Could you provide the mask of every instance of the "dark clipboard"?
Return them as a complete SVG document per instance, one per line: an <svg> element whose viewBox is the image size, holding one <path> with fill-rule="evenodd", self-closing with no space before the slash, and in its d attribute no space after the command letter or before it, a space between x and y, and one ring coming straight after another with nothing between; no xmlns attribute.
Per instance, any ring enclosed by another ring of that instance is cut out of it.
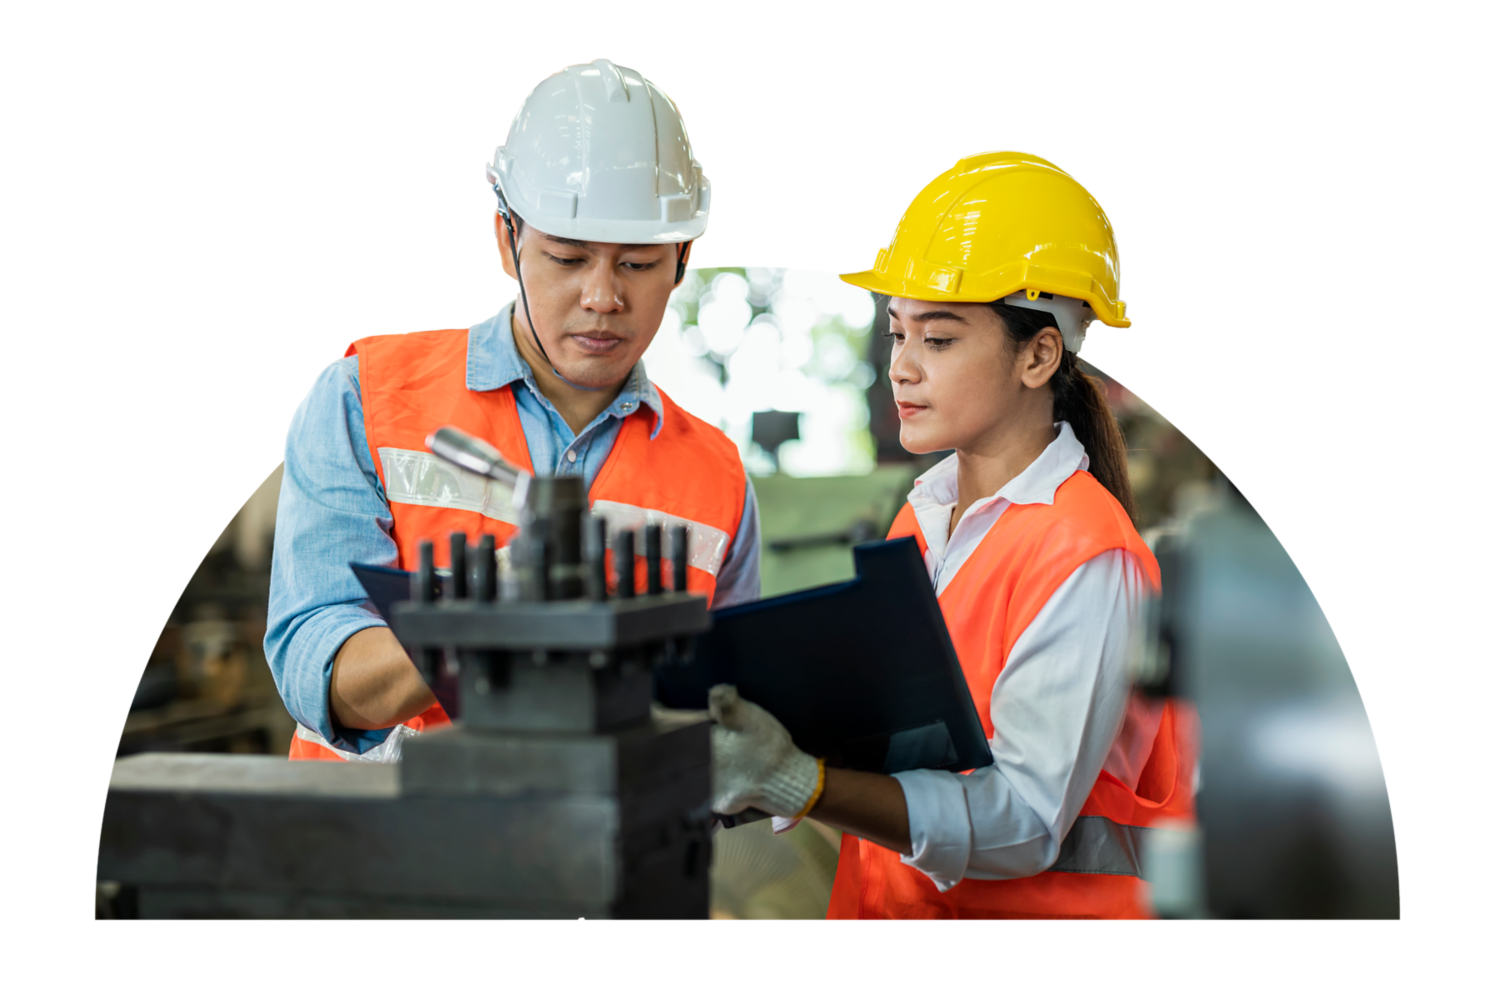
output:
<svg viewBox="0 0 1500 1000"><path fill-rule="evenodd" d="M391 607L397 602L411 599L411 581L413 574L398 568L356 563L349 563L350 568L361 585L380 616L388 622L391 618ZM452 574L447 569L437 569L435 574L440 580Z"/></svg>
<svg viewBox="0 0 1500 1000"><path fill-rule="evenodd" d="M855 546L855 580L715 611L713 630L697 639L690 663L657 673L657 697L665 706L685 709L706 707L708 688L717 683L734 683L743 697L764 707L786 726L798 747L837 766L888 774L913 769L964 771L993 763L991 752L915 540L910 537Z"/></svg>

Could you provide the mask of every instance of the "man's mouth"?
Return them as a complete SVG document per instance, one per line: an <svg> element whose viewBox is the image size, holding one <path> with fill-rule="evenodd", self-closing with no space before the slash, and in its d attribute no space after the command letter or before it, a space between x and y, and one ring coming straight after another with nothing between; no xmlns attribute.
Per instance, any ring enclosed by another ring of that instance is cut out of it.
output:
<svg viewBox="0 0 1500 1000"><path fill-rule="evenodd" d="M578 348L589 354L607 354L624 342L624 337L605 331L591 331L583 333L573 333L567 335Z"/></svg>

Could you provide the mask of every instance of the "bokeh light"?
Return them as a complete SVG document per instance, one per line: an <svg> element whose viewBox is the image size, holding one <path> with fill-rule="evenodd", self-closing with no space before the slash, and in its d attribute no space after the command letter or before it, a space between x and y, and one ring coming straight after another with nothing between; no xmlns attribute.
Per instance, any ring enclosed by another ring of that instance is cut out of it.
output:
<svg viewBox="0 0 1500 1000"><path fill-rule="evenodd" d="M802 412L801 439L781 446L780 471L796 476L860 475L874 467L874 452L868 435L869 411L864 391L873 381L874 369L865 359L875 305L871 295L827 273L766 268L691 270L675 293L661 329L645 357L648 374L661 389L695 415L722 428L737 444L750 472L762 475L776 470L777 462L750 441L752 414L763 410Z"/></svg>

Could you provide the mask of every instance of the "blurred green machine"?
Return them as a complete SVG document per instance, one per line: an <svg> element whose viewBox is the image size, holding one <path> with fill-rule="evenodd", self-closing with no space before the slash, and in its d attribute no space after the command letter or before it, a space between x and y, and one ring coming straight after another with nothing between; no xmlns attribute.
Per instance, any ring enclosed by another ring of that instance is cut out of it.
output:
<svg viewBox="0 0 1500 1000"><path fill-rule="evenodd" d="M890 463L862 476L799 478L779 474L753 480L760 508L762 546L761 551L762 595L768 597L853 578L852 546L884 537L923 466L915 463Z"/></svg>

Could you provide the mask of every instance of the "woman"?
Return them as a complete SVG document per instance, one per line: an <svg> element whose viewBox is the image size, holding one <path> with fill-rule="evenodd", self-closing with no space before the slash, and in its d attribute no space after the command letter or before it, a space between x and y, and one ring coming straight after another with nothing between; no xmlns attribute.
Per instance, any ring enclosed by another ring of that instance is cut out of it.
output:
<svg viewBox="0 0 1500 1000"><path fill-rule="evenodd" d="M1098 384L1079 370L1076 355L1090 321L1129 326L1118 292L1118 258L1110 223L1087 190L1048 161L1012 152L965 158L919 193L871 270L843 277L890 299L891 377L907 451L955 451L919 478L889 535L917 537L996 763L965 775L919 770L887 776L829 768L794 747L777 720L727 687L714 688L715 810L730 813L750 805L787 818L809 815L845 831L829 917L1134 917L1150 915L1140 871L1141 828L1192 817L1192 719L1174 706L1132 697L1126 664L1128 643L1141 598L1160 585L1155 561L1135 530L1123 440Z"/></svg>

